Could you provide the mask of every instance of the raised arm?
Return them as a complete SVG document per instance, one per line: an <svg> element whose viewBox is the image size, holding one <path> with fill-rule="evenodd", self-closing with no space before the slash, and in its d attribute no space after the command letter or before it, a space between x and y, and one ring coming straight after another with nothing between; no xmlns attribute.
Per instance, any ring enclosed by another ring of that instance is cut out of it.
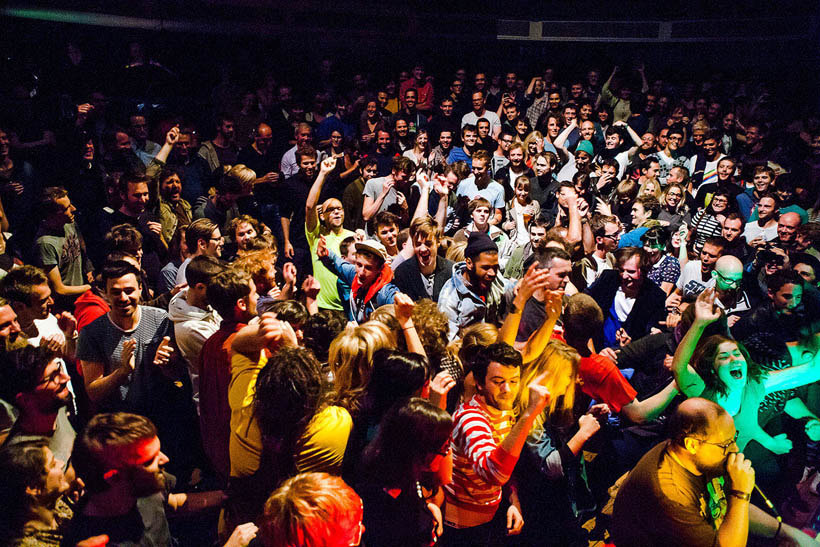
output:
<svg viewBox="0 0 820 547"><path fill-rule="evenodd" d="M313 232L315 230L319 220L318 218L317 207L322 188L328 174L335 168L337 160L334 156L321 161L319 173L310 189L305 206L305 226L308 233Z"/></svg>
<svg viewBox="0 0 820 547"><path fill-rule="evenodd" d="M678 347L673 357L672 370L679 390L688 397L696 397L701 395L705 388L705 384L703 380L689 363L703 332L708 325L718 319L721 311L716 307L714 289L709 288L700 294L695 303L695 320Z"/></svg>
<svg viewBox="0 0 820 547"><path fill-rule="evenodd" d="M802 343L794 346L788 346L794 366L776 371L769 372L764 382L765 389L767 394L777 391L797 388L820 380L820 353L817 348L820 337L820 332Z"/></svg>
<svg viewBox="0 0 820 547"><path fill-rule="evenodd" d="M549 342L551 338L562 309L563 291L547 291L545 300L546 318L542 324L530 337L521 349L523 362L528 363L534 360L541 355Z"/></svg>
<svg viewBox="0 0 820 547"><path fill-rule="evenodd" d="M524 276L516 285L514 290L515 296L513 300L513 305L514 309L508 314L499 330L498 341L503 342L515 347L517 334L519 327L522 313L525 306L536 290L544 288L548 281L549 270L545 269L538 269L537 264L533 263L528 269Z"/></svg>
<svg viewBox="0 0 820 547"><path fill-rule="evenodd" d="M365 195L362 210L363 220L368 221L377 214L383 202L390 190L395 184L391 175L384 181L382 189L378 196L374 199L369 196Z"/></svg>
<svg viewBox="0 0 820 547"><path fill-rule="evenodd" d="M573 119L567 127L558 135L552 145L557 149L559 148L567 151L565 144L567 140L572 132L577 126L577 120Z"/></svg>

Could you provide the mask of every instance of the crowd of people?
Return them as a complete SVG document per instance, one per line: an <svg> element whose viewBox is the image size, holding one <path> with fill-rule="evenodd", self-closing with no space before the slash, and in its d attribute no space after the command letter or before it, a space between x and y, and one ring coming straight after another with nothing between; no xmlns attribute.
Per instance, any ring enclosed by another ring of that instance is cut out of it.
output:
<svg viewBox="0 0 820 547"><path fill-rule="evenodd" d="M128 546L213 545L263 547L582 545L595 538L616 545L745 545L751 535L764 542L818 545L809 535L779 518L810 510L795 485L811 483L820 462L820 116L780 110L774 87L725 76L674 82L652 77L650 67L581 68L564 76L546 65L533 73L462 68L432 77L420 62L397 74L338 73L329 59L312 68L311 88L293 88L286 73L223 80L212 89L208 126L173 109L109 96L105 80L72 42L54 94L32 94L23 82L10 82L0 117L0 432L0 533L3 545ZM134 42L126 70L163 67Z"/></svg>

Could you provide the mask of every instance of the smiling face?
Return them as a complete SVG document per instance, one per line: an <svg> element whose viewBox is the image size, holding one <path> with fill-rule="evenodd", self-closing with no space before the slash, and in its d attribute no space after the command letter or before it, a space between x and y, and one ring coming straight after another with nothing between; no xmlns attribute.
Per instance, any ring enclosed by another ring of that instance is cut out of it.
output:
<svg viewBox="0 0 820 547"><path fill-rule="evenodd" d="M639 289L643 281L643 274L640 268L640 258L636 255L626 260L623 265L618 267L620 275L622 289L628 293L633 293Z"/></svg>
<svg viewBox="0 0 820 547"><path fill-rule="evenodd" d="M242 222L237 227L235 231L235 241L239 249L244 250L248 250L252 241L258 235L254 227L250 223Z"/></svg>
<svg viewBox="0 0 820 547"><path fill-rule="evenodd" d="M423 270L434 265L436 260L439 244L438 240L433 236L428 236L418 232L413 239L413 244L415 255L421 269Z"/></svg>
<svg viewBox="0 0 820 547"><path fill-rule="evenodd" d="M182 184L180 178L177 174L172 174L160 182L160 194L165 201L175 203L179 201L181 197L181 190Z"/></svg>
<svg viewBox="0 0 820 547"><path fill-rule="evenodd" d="M776 291L769 290L768 294L776 310L783 314L790 315L802 302L803 289L802 285L789 283L785 283L781 288Z"/></svg>
<svg viewBox="0 0 820 547"><path fill-rule="evenodd" d="M105 290L106 297L111 307L111 312L114 317L119 318L131 317L136 313L140 300L140 282L135 275L129 273L119 278L107 280Z"/></svg>
<svg viewBox="0 0 820 547"><path fill-rule="evenodd" d="M498 252L483 252L476 256L465 260L467 270L473 290L480 294L486 294L497 276L499 267L498 258Z"/></svg>
<svg viewBox="0 0 820 547"><path fill-rule="evenodd" d="M396 246L398 231L398 227L394 224L385 224L377 226L376 230L376 234L379 240L386 248L391 249Z"/></svg>

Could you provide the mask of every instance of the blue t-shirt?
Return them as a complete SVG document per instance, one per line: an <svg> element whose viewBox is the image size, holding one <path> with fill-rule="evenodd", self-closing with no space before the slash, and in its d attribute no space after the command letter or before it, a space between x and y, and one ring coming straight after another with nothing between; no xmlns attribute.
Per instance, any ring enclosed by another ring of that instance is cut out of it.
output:
<svg viewBox="0 0 820 547"><path fill-rule="evenodd" d="M475 176L471 176L461 181L459 184L456 192L457 196L466 196L470 201L479 196L483 197L488 200L495 209L505 209L504 192L504 188L497 181L491 181L486 188L479 190L475 182Z"/></svg>

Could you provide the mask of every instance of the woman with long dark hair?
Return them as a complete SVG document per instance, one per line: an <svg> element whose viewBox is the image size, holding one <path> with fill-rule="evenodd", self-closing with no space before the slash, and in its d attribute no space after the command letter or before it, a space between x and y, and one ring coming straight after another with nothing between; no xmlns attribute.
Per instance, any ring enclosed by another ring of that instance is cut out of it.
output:
<svg viewBox="0 0 820 547"><path fill-rule="evenodd" d="M382 419L378 434L365 450L362 461L369 474L354 487L364 503L364 544L369 545L389 545L397 547L426 547L434 544L441 532L443 523L439 506L443 498L441 486L450 482L452 474L452 458L450 446L452 419L449 414L421 398L412 398L397 402Z"/></svg>

